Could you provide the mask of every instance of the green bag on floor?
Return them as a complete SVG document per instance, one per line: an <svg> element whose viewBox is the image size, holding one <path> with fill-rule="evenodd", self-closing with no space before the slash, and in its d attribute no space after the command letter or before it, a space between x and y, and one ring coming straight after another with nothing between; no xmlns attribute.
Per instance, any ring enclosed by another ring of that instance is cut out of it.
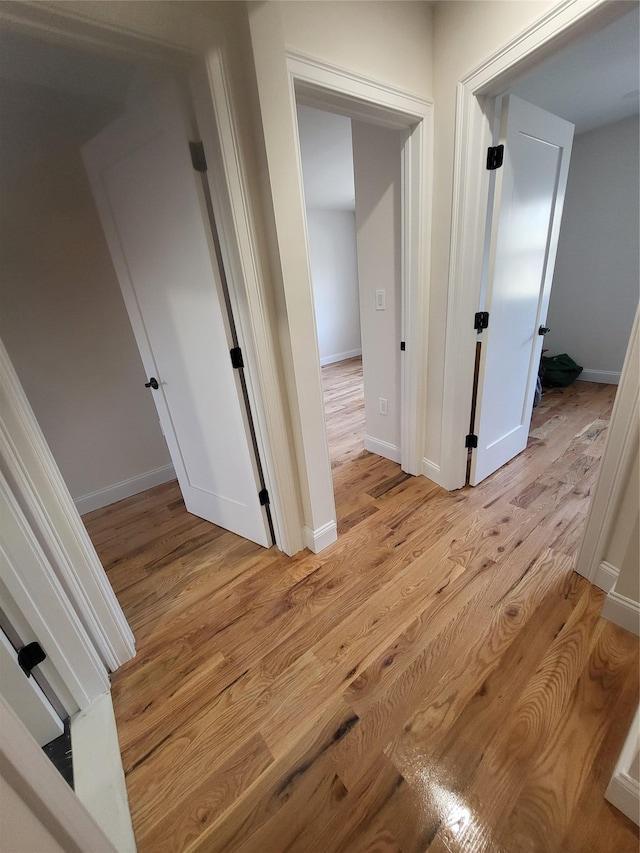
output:
<svg viewBox="0 0 640 853"><path fill-rule="evenodd" d="M579 376L583 369L567 353L551 357L542 356L541 361L541 375L542 385L546 387L565 387L569 385Z"/></svg>

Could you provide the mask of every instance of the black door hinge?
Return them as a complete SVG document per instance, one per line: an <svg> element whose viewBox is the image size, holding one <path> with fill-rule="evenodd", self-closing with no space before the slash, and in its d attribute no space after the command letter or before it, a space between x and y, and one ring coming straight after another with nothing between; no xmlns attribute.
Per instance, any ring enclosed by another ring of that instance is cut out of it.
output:
<svg viewBox="0 0 640 853"><path fill-rule="evenodd" d="M499 168L503 165L504 153L504 145L500 143L500 145L488 148L486 166L487 170L495 170Z"/></svg>
<svg viewBox="0 0 640 853"><path fill-rule="evenodd" d="M258 495L259 499L260 506L270 505L269 495L266 488L260 491Z"/></svg>
<svg viewBox="0 0 640 853"><path fill-rule="evenodd" d="M406 349L406 344L403 340L401 343L400 341L400 349L401 351L405 351Z"/></svg>
<svg viewBox="0 0 640 853"><path fill-rule="evenodd" d="M190 141L189 145L192 163L194 169L199 172L207 172L207 163L202 141Z"/></svg>
<svg viewBox="0 0 640 853"><path fill-rule="evenodd" d="M46 659L46 655L42 648L38 642L32 642L19 649L17 655L19 665L28 678L31 676L32 669Z"/></svg>
<svg viewBox="0 0 640 853"><path fill-rule="evenodd" d="M230 350L231 362L234 369L244 368L244 365L241 348L239 347L235 347Z"/></svg>
<svg viewBox="0 0 640 853"><path fill-rule="evenodd" d="M469 449L472 448L477 448L478 444L478 437L474 434L468 434L465 439L465 448Z"/></svg>
<svg viewBox="0 0 640 853"><path fill-rule="evenodd" d="M480 332L484 329L488 328L489 318L489 312L477 312L474 316L474 329L479 332Z"/></svg>

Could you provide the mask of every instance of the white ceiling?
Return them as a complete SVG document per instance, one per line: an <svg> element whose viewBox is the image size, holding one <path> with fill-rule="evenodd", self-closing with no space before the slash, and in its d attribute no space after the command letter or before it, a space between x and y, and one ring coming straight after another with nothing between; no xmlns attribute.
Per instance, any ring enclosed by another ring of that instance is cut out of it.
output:
<svg viewBox="0 0 640 853"><path fill-rule="evenodd" d="M508 91L575 124L577 133L582 133L638 114L638 90L640 86L640 23L639 8L636 3L625 3L631 10L597 33L569 47L543 63Z"/></svg>
<svg viewBox="0 0 640 853"><path fill-rule="evenodd" d="M298 121L306 208L315 209L354 210L355 206L351 125L351 119L305 106L297 106Z"/></svg>

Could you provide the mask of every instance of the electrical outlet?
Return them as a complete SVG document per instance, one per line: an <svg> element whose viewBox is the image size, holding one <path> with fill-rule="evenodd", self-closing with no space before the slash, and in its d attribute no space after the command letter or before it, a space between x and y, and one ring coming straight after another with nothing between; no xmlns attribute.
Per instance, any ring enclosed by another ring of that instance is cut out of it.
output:
<svg viewBox="0 0 640 853"><path fill-rule="evenodd" d="M377 290L375 293L375 304L376 310L386 310L386 294L385 290Z"/></svg>
<svg viewBox="0 0 640 853"><path fill-rule="evenodd" d="M382 415L388 415L388 402L386 398L379 397L379 413Z"/></svg>

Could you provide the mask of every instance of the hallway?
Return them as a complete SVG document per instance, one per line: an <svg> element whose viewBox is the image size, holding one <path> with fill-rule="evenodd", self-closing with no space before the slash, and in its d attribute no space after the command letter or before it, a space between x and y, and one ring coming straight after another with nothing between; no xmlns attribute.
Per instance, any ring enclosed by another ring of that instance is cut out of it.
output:
<svg viewBox="0 0 640 853"><path fill-rule="evenodd" d="M604 443L615 387L581 382L563 391L548 392L536 410L528 449L479 487L449 494L424 478L406 477L395 464L363 451L334 468L341 537L318 556L304 551L291 560L274 549L265 550L185 514L177 488L170 483L84 518L137 638L138 657L113 675L113 695L138 850L263 851L467 850L636 851L638 829L602 798L635 707L638 682L638 639L598 616L605 595L571 571Z"/></svg>

